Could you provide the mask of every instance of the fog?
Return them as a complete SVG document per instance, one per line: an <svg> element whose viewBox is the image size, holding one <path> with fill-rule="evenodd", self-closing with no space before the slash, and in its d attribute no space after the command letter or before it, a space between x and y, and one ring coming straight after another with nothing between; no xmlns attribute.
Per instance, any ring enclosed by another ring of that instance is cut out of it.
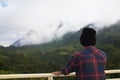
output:
<svg viewBox="0 0 120 80"><path fill-rule="evenodd" d="M120 1L118 0L85 0L0 0L0 45L7 46L8 46L13 43L19 39L24 37L29 31L34 31L37 33L32 37L31 35L30 38L31 39L27 38L29 40L31 40L30 43L36 44L49 41L53 39L56 35L59 38L67 32L70 31L76 31L88 24L93 23L99 28L101 28L104 26L108 26L115 23L119 20L120 20L120 15L119 17L120 11L119 9L120 5L119 6ZM62 22L64 25L65 26L60 26L58 25Z"/></svg>

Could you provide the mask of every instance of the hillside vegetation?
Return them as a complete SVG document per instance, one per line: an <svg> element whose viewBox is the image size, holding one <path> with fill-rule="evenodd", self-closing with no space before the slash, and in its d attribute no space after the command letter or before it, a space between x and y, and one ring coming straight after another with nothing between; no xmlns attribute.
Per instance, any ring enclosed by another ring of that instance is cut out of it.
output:
<svg viewBox="0 0 120 80"><path fill-rule="evenodd" d="M3 48L5 47L0 47L0 74L15 73L48 73L57 70L61 69L64 64L68 61L70 57L74 52L79 51L82 47L79 43L79 38L81 31L80 29L79 31L75 32L68 33L63 36L61 40L55 40L51 42L45 44L28 46L18 47L11 47ZM106 27L102 29L97 32L97 37L98 39L96 47L100 48L101 49L106 52L108 57L107 60L107 64L106 69L120 69L120 61L119 63L120 57L120 24L118 23L115 24L108 27Z"/></svg>

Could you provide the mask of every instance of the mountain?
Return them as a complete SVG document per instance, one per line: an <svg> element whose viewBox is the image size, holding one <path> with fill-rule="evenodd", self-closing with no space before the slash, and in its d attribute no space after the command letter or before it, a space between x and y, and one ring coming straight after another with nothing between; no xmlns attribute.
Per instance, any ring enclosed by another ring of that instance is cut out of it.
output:
<svg viewBox="0 0 120 80"><path fill-rule="evenodd" d="M82 46L79 43L79 39L81 32L82 29L79 30L75 32L69 32L64 35L61 39L54 39L53 41L46 43L42 44L25 46L17 47L11 47L3 48L5 47L0 47L0 70L2 70L4 71L0 71L3 74L8 72L8 71L12 73L47 73L58 70L67 62L73 53L80 50ZM107 54L107 64L106 69L120 69L120 64L119 59L120 61L120 54L119 56L120 50L120 24L119 22L110 26L105 27L102 29L97 31L97 43L96 47L106 52ZM35 32L31 32L27 34L28 36L34 33L34 34L38 34ZM88 25L84 27L90 27L92 26ZM64 79L67 80L73 80L71 79ZM119 74L118 76L120 76Z"/></svg>
<svg viewBox="0 0 120 80"><path fill-rule="evenodd" d="M68 32L73 32L75 30L74 26L70 25L71 24L64 23L60 21L61 22L57 25L53 26L49 26L49 28L48 29L52 31L48 31L46 34L44 30L43 32L41 31L42 32L36 31L34 31L32 30L27 33L21 38L19 39L10 46L14 46L16 47L27 46L32 45L43 44L48 43L52 41L58 40Z"/></svg>
<svg viewBox="0 0 120 80"><path fill-rule="evenodd" d="M35 31L29 31L29 32L24 35L26 36L24 36L12 44L11 46L20 47L20 46L29 45L36 44L40 43L40 39L42 43L43 42L45 41L43 39L42 41L39 37L39 33L38 33Z"/></svg>
<svg viewBox="0 0 120 80"><path fill-rule="evenodd" d="M52 41L46 41L47 38L46 37L42 37L42 38L38 35L40 34L34 31L31 31L27 33L24 37L18 40L10 46L14 46L16 47L25 46L31 46L29 45L34 46L32 45L36 46L35 45L44 47L48 46L47 47L51 46L49 47L55 46L59 46L66 45L70 44L79 43L79 38L81 33L81 29L77 31L68 31L67 33L63 33L65 34L60 38L58 37L58 33L61 27L62 29L64 26L64 24L62 23L60 23L57 28L58 32L57 30L54 34L54 38L52 39L50 40ZM118 37L119 38L120 36L115 34L119 34L120 32L120 22L117 22L117 23L110 26L106 26L102 29L101 30L97 30L97 36L98 40L97 42L98 44L102 44L107 43L105 44L109 43L108 44L111 42L117 44L119 44L118 40L119 41ZM91 27L96 29L96 26L93 24L89 24L83 27Z"/></svg>
<svg viewBox="0 0 120 80"><path fill-rule="evenodd" d="M118 22L109 26L104 26L104 28L97 30L97 36L96 34L97 40L97 45L110 44L110 43L116 46L120 46L120 22ZM55 47L68 45L72 44L71 45L75 44L73 45L79 44L79 40L82 30L81 28L80 30L79 30L75 32L69 32L65 34L65 35L61 37L62 38L58 40L54 40L48 43L42 44L38 46L47 47ZM83 27L91 27L95 29L96 29L96 26L93 24L89 24Z"/></svg>
<svg viewBox="0 0 120 80"><path fill-rule="evenodd" d="M113 24L108 27L104 27L104 28L98 31L97 35L98 39L98 43L101 44L110 44L110 43L114 45L115 46L119 46L120 48L120 22L115 23L117 24Z"/></svg>

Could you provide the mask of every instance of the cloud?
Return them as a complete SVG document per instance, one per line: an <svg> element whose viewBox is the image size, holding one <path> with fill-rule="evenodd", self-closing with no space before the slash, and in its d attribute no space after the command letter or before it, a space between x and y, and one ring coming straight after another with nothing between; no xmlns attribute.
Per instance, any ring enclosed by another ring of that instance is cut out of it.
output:
<svg viewBox="0 0 120 80"><path fill-rule="evenodd" d="M3 7L7 7L8 5L8 3L6 1L0 0L0 6Z"/></svg>
<svg viewBox="0 0 120 80"><path fill-rule="evenodd" d="M31 30L35 30L42 33L43 34L47 34L43 36L45 36L49 35L48 39L49 38L53 36L48 34L50 34L55 32L56 28L59 22L59 20L61 20L66 23L70 23L69 24L75 26L77 27L69 27L69 25L68 26L68 27L61 28L61 35L66 32L70 30L68 29L74 30L78 30L83 26L90 23L95 23L102 26L105 25L109 25L114 23L118 21L120 18L119 13L120 15L120 9L119 11L120 4L119 6L120 1L118 0L77 0L19 0L0 0L0 37L1 35L0 41L3 42L11 44L26 33ZM17 35L14 37L10 38L12 34ZM56 27L50 27L50 25L52 25L56 26ZM1 6L3 5L4 2L5 7ZM1 1L3 2L1 5ZM8 35L9 34L11 35Z"/></svg>

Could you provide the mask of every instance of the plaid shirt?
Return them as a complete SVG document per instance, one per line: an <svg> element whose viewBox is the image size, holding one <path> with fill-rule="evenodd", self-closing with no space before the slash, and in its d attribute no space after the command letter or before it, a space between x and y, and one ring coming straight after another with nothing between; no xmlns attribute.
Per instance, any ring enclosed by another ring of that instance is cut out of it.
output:
<svg viewBox="0 0 120 80"><path fill-rule="evenodd" d="M74 54L71 58L69 62L65 65L61 71L64 75L66 75L72 72L75 72L76 74L76 79L74 80L105 80L105 73L104 71L106 63L106 54L102 51L98 49L93 46L89 46L87 47L86 47L82 50L78 52L74 53Z"/></svg>

